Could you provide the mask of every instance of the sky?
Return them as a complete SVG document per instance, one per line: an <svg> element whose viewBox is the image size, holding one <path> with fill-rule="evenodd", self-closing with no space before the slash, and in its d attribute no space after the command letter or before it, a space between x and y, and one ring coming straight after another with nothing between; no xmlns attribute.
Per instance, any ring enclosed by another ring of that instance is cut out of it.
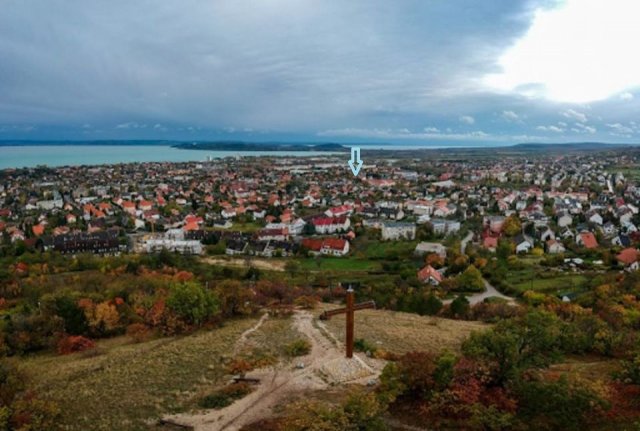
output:
<svg viewBox="0 0 640 431"><path fill-rule="evenodd" d="M362 142L382 142L404 144L507 144L525 142L640 142L640 60L636 46L640 36L640 1L632 0L165 0L0 0L0 139L68 139L79 140L130 139Z"/></svg>

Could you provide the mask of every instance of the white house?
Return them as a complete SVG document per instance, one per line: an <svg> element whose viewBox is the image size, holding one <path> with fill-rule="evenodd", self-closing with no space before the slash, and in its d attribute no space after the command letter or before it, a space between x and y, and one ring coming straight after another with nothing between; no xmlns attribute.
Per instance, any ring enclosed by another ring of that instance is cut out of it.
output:
<svg viewBox="0 0 640 431"><path fill-rule="evenodd" d="M382 240L395 240L404 239L411 240L415 239L416 232L416 228L415 224L411 223L391 222L382 222Z"/></svg>

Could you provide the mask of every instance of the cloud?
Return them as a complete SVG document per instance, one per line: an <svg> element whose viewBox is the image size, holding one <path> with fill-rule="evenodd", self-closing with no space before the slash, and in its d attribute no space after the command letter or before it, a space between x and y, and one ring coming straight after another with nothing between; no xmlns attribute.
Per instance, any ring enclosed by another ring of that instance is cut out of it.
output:
<svg viewBox="0 0 640 431"><path fill-rule="evenodd" d="M541 12L557 9L562 5L550 0L500 0L440 2L365 0L340 1L286 0L183 1L154 0L95 2L74 2L70 8L64 0L41 2L22 0L4 8L0 18L0 125L3 139L25 136L30 125L28 139L88 138L95 134L101 139L228 139L300 141L318 139L318 131L355 129L387 131L397 136L426 135L438 139L467 139L476 142L486 133L488 139L505 140L528 136L534 125L547 125L549 135L558 137L554 127L593 134L593 140L610 139L608 124L627 124L637 116L639 98L619 100L634 87L621 89L605 100L585 106L552 102L538 96L549 89L543 79L517 83L516 89L488 86L483 77L505 69L501 59L527 34ZM564 61L551 64L561 75L566 65ZM523 66L534 71L540 65L526 61ZM588 123L592 129L573 127L574 122ZM582 76L564 76L568 79L582 80ZM610 72L614 79L621 70Z"/></svg>
<svg viewBox="0 0 640 431"><path fill-rule="evenodd" d="M591 126L585 125L581 123L574 123L575 128L574 126L571 130L577 133L595 134L597 130L596 128Z"/></svg>
<svg viewBox="0 0 640 431"><path fill-rule="evenodd" d="M536 130L548 132L563 133L565 130L559 127L552 125L548 126L540 126L536 127Z"/></svg>
<svg viewBox="0 0 640 431"><path fill-rule="evenodd" d="M544 141L548 141L548 137L542 136L518 135L504 135L487 133L481 130L477 130L470 132L457 132L453 131L436 133L414 132L407 129L372 129L346 128L342 129L326 130L318 133L318 136L325 137L345 137L362 139L366 138L380 140L412 140L435 141L457 141L500 142L513 144L521 142Z"/></svg>
<svg viewBox="0 0 640 431"><path fill-rule="evenodd" d="M631 53L636 51L636 42L640 37L640 28L637 24L637 17L640 12L639 2L632 0L565 0L550 2L536 9L532 23L525 35L500 57L498 71L488 74L485 78L486 84L504 91L516 91L528 97L541 97L557 102L584 103L605 100L625 90L640 85L640 63Z"/></svg>
<svg viewBox="0 0 640 431"><path fill-rule="evenodd" d="M469 125L473 125L475 122L475 118L471 116L467 115L463 115L465 116L460 116L459 119L460 122Z"/></svg>
<svg viewBox="0 0 640 431"><path fill-rule="evenodd" d="M501 117L507 121L514 122L519 121L520 117L513 111L508 110L502 112Z"/></svg>
<svg viewBox="0 0 640 431"><path fill-rule="evenodd" d="M586 114L576 111L572 109L569 109L561 113L563 116L570 119L576 120L582 123L586 123L588 120Z"/></svg>
<svg viewBox="0 0 640 431"><path fill-rule="evenodd" d="M611 129L613 135L614 134L628 136L634 133L634 129L631 127L625 126L619 123L615 123L611 124L606 124L607 127Z"/></svg>
<svg viewBox="0 0 640 431"><path fill-rule="evenodd" d="M122 123L115 126L116 129L143 129L147 128L147 124L140 124L136 122L128 122L126 123Z"/></svg>
<svg viewBox="0 0 640 431"><path fill-rule="evenodd" d="M634 95L633 94L629 92L625 92L620 95L620 99L624 101L629 101L634 99Z"/></svg>

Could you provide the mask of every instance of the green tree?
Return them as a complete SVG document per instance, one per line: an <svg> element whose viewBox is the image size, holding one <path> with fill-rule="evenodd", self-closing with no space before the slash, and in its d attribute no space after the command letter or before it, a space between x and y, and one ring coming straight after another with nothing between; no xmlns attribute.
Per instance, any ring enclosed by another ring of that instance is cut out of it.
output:
<svg viewBox="0 0 640 431"><path fill-rule="evenodd" d="M485 360L493 364L496 369L497 382L502 383L511 378L515 377L518 373L531 367L546 366L559 358L561 352L560 347L560 342L563 331L563 325L557 316L549 312L536 310L528 313L522 317L500 321L492 330L473 333L463 344L463 351L467 356Z"/></svg>
<svg viewBox="0 0 640 431"><path fill-rule="evenodd" d="M481 273L474 265L470 265L462 274L458 276L458 285L460 290L478 292L484 291L484 281Z"/></svg>
<svg viewBox="0 0 640 431"><path fill-rule="evenodd" d="M533 430L581 430L588 424L588 419L599 411L601 412L608 407L606 402L586 386L569 381L564 376L555 382L533 381L523 381L514 386L519 399L519 414Z"/></svg>
<svg viewBox="0 0 640 431"><path fill-rule="evenodd" d="M451 302L450 307L450 311L452 316L457 317L466 317L470 311L470 307L468 299L464 295L460 294Z"/></svg>
<svg viewBox="0 0 640 431"><path fill-rule="evenodd" d="M69 334L74 335L83 335L87 333L89 328L87 319L83 309L79 305L76 297L66 293L62 293L55 296L47 295L43 296L41 302L41 307L44 313L56 315L62 319L64 323L64 331Z"/></svg>
<svg viewBox="0 0 640 431"><path fill-rule="evenodd" d="M430 315L436 315L442 309L443 305L442 301L433 294L430 294L426 299L425 307L424 308L425 314Z"/></svg>
<svg viewBox="0 0 640 431"><path fill-rule="evenodd" d="M170 294L166 301L167 307L175 313L179 317L188 323L200 325L219 311L219 301L216 295L212 292L204 288L197 282L183 282L185 283L174 284L171 286Z"/></svg>

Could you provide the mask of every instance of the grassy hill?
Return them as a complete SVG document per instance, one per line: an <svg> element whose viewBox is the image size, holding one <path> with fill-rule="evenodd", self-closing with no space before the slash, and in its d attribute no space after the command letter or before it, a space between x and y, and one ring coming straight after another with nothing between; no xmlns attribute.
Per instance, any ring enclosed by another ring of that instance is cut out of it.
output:
<svg viewBox="0 0 640 431"><path fill-rule="evenodd" d="M355 325L355 339L363 339L368 343L387 351L400 354L415 350L437 352L447 349L451 351L459 351L461 343L471 332L486 329L491 325L478 322L452 320L434 317L421 316L414 314L382 310L361 310L356 312ZM325 323L329 329L340 341L344 343L345 331L345 318L343 314L332 318Z"/></svg>

